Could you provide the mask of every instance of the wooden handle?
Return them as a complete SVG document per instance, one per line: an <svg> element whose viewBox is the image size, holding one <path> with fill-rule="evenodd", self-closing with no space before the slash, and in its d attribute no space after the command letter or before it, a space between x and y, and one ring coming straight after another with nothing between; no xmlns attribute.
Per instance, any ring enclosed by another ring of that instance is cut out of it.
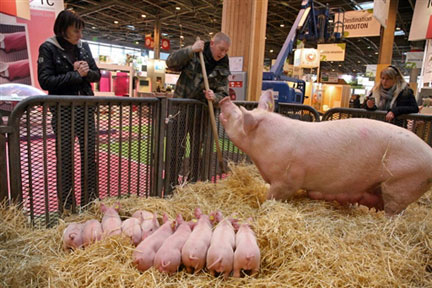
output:
<svg viewBox="0 0 432 288"><path fill-rule="evenodd" d="M207 99L209 110L213 134L217 152L217 156L220 167L222 172L226 172L224 168L223 160L222 155L221 149L219 143L218 132L217 130L215 117L213 107L213 103L211 100ZM206 90L210 90L207 75L205 64L202 51L200 51L199 54L202 71L204 81L204 85ZM200 40L199 36L198 38L197 36L196 41Z"/></svg>

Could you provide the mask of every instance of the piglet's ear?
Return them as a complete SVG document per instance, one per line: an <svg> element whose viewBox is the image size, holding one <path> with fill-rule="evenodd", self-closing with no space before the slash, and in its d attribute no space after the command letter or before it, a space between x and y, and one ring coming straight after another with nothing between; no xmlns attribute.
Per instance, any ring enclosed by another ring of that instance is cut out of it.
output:
<svg viewBox="0 0 432 288"><path fill-rule="evenodd" d="M274 104L273 91L271 90L265 90L261 95L259 101L258 108L261 109L271 112L275 111L274 110Z"/></svg>
<svg viewBox="0 0 432 288"><path fill-rule="evenodd" d="M243 116L243 127L246 134L248 134L257 127L258 123L258 122L254 114L249 111L248 111L245 109L241 109Z"/></svg>
<svg viewBox="0 0 432 288"><path fill-rule="evenodd" d="M102 202L100 206L102 213L105 213L107 211L108 207L103 203Z"/></svg>

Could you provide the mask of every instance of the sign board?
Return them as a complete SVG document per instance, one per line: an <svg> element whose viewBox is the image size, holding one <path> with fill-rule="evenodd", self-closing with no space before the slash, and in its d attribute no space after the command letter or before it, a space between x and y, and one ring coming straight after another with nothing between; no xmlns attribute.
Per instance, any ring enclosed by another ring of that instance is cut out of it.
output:
<svg viewBox="0 0 432 288"><path fill-rule="evenodd" d="M389 11L390 0L374 0L374 5L373 14L374 16L383 27L385 28L387 27L387 23Z"/></svg>
<svg viewBox="0 0 432 288"><path fill-rule="evenodd" d="M422 40L426 39L426 35L428 30L432 25L431 21L432 9L432 1L428 0L417 0L416 2L411 24L409 37L409 41L413 41Z"/></svg>
<svg viewBox="0 0 432 288"><path fill-rule="evenodd" d="M365 76L371 78L375 79L377 70L377 65L375 64L368 64L367 66L366 64L366 69Z"/></svg>
<svg viewBox="0 0 432 288"><path fill-rule="evenodd" d="M409 69L416 68L421 68L422 66L424 56L424 52L422 51L420 52L407 52L406 55L405 67Z"/></svg>
<svg viewBox="0 0 432 288"><path fill-rule="evenodd" d="M338 73L336 72L322 71L321 74L321 82L332 83L338 83Z"/></svg>
<svg viewBox="0 0 432 288"><path fill-rule="evenodd" d="M425 53L423 69L422 68L423 79L423 83L428 83L432 82L432 40L427 40L426 43Z"/></svg>
<svg viewBox="0 0 432 288"><path fill-rule="evenodd" d="M320 61L344 61L346 48L346 43L337 43L333 44L318 44L317 47L318 52L319 50L320 57Z"/></svg>
<svg viewBox="0 0 432 288"><path fill-rule="evenodd" d="M229 57L229 67L231 72L238 72L243 71L243 57L241 56L237 57Z"/></svg>
<svg viewBox="0 0 432 288"><path fill-rule="evenodd" d="M296 49L295 53L294 54L294 67L310 68L314 68L319 66L320 61L320 57L319 52L317 49L307 48L304 48L300 49Z"/></svg>
<svg viewBox="0 0 432 288"><path fill-rule="evenodd" d="M337 13L335 17L335 21L339 21L339 17L344 17L344 37L348 38L363 37L380 36L380 24L373 16L373 12L372 8L367 10L349 11L342 13ZM336 30L336 24L335 27Z"/></svg>

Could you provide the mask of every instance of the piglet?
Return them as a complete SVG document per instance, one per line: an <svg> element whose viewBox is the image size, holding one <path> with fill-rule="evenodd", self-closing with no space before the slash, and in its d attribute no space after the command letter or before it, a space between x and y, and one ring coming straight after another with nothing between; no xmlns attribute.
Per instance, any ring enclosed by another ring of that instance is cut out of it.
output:
<svg viewBox="0 0 432 288"><path fill-rule="evenodd" d="M109 237L115 235L120 235L121 233L121 228L122 222L120 217L118 213L120 206L118 202L114 207L108 207L102 203L101 204L101 210L104 214L102 220L103 236L105 237Z"/></svg>
<svg viewBox="0 0 432 288"><path fill-rule="evenodd" d="M139 219L141 224L142 236L142 240L143 240L149 236L160 227L159 223L157 219L157 215L156 213L152 213L144 210L140 210L135 212L132 216L133 217Z"/></svg>
<svg viewBox="0 0 432 288"><path fill-rule="evenodd" d="M91 244L97 241L101 240L103 232L101 223L97 220L93 219L85 222L83 229L82 235L83 241L83 246L86 247Z"/></svg>
<svg viewBox="0 0 432 288"><path fill-rule="evenodd" d="M188 273L197 272L204 268L206 260L206 255L211 241L212 235L212 224L210 223L209 216L203 214L199 208L195 208L195 215L198 221L192 232L183 247L182 252L182 261Z"/></svg>
<svg viewBox="0 0 432 288"><path fill-rule="evenodd" d="M171 235L172 235L175 229L175 221L168 221L168 217L165 213L164 218L164 224L158 229L139 244L134 251L132 256L133 258L133 262L136 266L139 271L143 272L153 266L155 255L166 239Z"/></svg>
<svg viewBox="0 0 432 288"><path fill-rule="evenodd" d="M186 241L190 235L195 222L185 222L180 214L176 217L176 220L178 227L175 232L166 240L157 252L155 256L154 263L155 268L162 272L166 273L171 274L175 273L179 268L181 264L181 251Z"/></svg>
<svg viewBox="0 0 432 288"><path fill-rule="evenodd" d="M225 279L228 277L233 269L234 254L235 244L235 232L233 227L231 223L228 219L223 219L221 212L212 213L212 214L216 221L219 222L213 232L210 246L207 253L207 268L214 277L216 273L223 273Z"/></svg>
<svg viewBox="0 0 432 288"><path fill-rule="evenodd" d="M127 219L123 222L121 227L122 231L122 235L123 234L131 239L134 245L137 245L141 242L142 238L142 232L140 222L137 218L132 217L132 218Z"/></svg>
<svg viewBox="0 0 432 288"><path fill-rule="evenodd" d="M83 243L82 236L83 224L81 223L71 222L64 231L63 234L63 248L64 250L73 249L73 250L77 249L81 247Z"/></svg>
<svg viewBox="0 0 432 288"><path fill-rule="evenodd" d="M239 228L236 234L236 249L234 255L234 264L233 277L240 277L240 271L243 270L246 272L250 272L250 274L254 274L258 273L260 266L260 250L258 246L255 234L248 223L242 223ZM249 218L248 220L249 222L253 219Z"/></svg>
<svg viewBox="0 0 432 288"><path fill-rule="evenodd" d="M137 218L140 222L141 224L144 220L149 219L153 219L153 213L145 210L137 210L139 211L135 211L132 215L133 218Z"/></svg>

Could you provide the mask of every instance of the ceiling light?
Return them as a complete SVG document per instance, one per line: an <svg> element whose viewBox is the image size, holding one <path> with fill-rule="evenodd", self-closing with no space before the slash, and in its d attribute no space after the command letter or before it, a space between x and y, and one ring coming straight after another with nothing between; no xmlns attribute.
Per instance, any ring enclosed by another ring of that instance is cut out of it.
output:
<svg viewBox="0 0 432 288"><path fill-rule="evenodd" d="M375 55L378 55L380 53L376 52L375 51Z"/></svg>
<svg viewBox="0 0 432 288"><path fill-rule="evenodd" d="M184 36L182 35L179 37L182 39L184 39Z"/></svg>
<svg viewBox="0 0 432 288"><path fill-rule="evenodd" d="M273 53L275 51L272 49L268 52Z"/></svg>
<svg viewBox="0 0 432 288"><path fill-rule="evenodd" d="M371 46L366 47L369 49L371 49Z"/></svg>
<svg viewBox="0 0 432 288"><path fill-rule="evenodd" d="M357 63L361 63L361 61L357 61Z"/></svg>
<svg viewBox="0 0 432 288"><path fill-rule="evenodd" d="M209 35L213 35L213 32L209 32Z"/></svg>
<svg viewBox="0 0 432 288"><path fill-rule="evenodd" d="M338 67L341 67L343 65L339 64Z"/></svg>
<svg viewBox="0 0 432 288"><path fill-rule="evenodd" d="M396 31L397 29L398 31L402 29L400 27L396 27Z"/></svg>
<svg viewBox="0 0 432 288"><path fill-rule="evenodd" d="M141 16L142 18L146 18L146 15L145 14L141 14Z"/></svg>
<svg viewBox="0 0 432 288"><path fill-rule="evenodd" d="M177 10L181 10L181 8L177 6L175 9Z"/></svg>
<svg viewBox="0 0 432 288"><path fill-rule="evenodd" d="M284 24L280 24L280 27L284 27L285 25Z"/></svg>
<svg viewBox="0 0 432 288"><path fill-rule="evenodd" d="M116 19L114 22L114 24L118 24L119 23Z"/></svg>
<svg viewBox="0 0 432 288"><path fill-rule="evenodd" d="M137 44L139 44L139 41L134 42Z"/></svg>
<svg viewBox="0 0 432 288"><path fill-rule="evenodd" d="M96 29L96 27L94 26L92 26L92 29Z"/></svg>
<svg viewBox="0 0 432 288"><path fill-rule="evenodd" d="M355 68L353 71L354 72L356 72Z"/></svg>

